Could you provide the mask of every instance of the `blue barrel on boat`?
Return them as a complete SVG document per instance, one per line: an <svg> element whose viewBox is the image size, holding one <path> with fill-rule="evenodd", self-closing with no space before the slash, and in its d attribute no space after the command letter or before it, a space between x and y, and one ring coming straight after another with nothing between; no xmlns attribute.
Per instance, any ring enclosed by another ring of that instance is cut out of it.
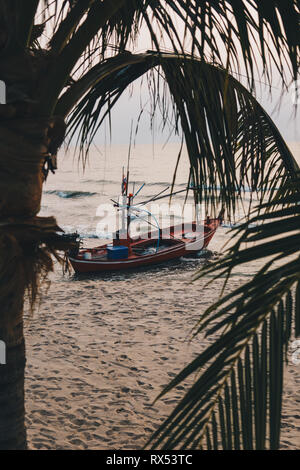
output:
<svg viewBox="0 0 300 470"><path fill-rule="evenodd" d="M117 246L108 245L107 248L107 255L108 259L112 260L116 260L127 259L128 257L128 247L126 246L121 245Z"/></svg>

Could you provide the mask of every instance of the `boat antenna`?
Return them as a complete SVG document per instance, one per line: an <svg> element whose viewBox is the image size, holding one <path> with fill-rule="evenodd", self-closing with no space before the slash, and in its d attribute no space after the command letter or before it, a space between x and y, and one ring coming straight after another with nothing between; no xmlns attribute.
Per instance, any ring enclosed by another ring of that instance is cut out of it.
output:
<svg viewBox="0 0 300 470"><path fill-rule="evenodd" d="M126 196L128 195L129 177L129 175L130 159L131 153L132 137L133 125L133 121L132 119L131 124L130 139L128 152L127 167L127 183L126 192Z"/></svg>
<svg viewBox="0 0 300 470"><path fill-rule="evenodd" d="M170 188L168 187L166 188L155 196L154 196L150 199L149 200L137 203L136 206L140 205L144 205L149 203L150 202L162 199L163 198L179 194L185 192L189 189L191 190L195 190L197 189L196 187L192 187L186 188L185 189L170 193L169 193L165 195L160 195L168 189ZM111 199L110 199L114 204L118 204L115 200ZM139 192L142 188L144 185L137 191Z"/></svg>
<svg viewBox="0 0 300 470"><path fill-rule="evenodd" d="M124 170L124 165L122 168L122 175L121 188L121 192L122 196L124 196L126 189L126 184Z"/></svg>
<svg viewBox="0 0 300 470"><path fill-rule="evenodd" d="M149 201L144 202L138 204L145 204L151 201L155 201L163 198L176 195L187 191L190 190L196 191L199 188L191 186L190 186L186 188L185 189L176 191L177 192L172 192L168 194L160 196L158 195L162 193L160 193ZM166 189L168 189L167 187Z"/></svg>
<svg viewBox="0 0 300 470"><path fill-rule="evenodd" d="M139 193L145 185L145 184L144 182L134 195L133 198L133 199L138 195L136 194L140 194Z"/></svg>
<svg viewBox="0 0 300 470"><path fill-rule="evenodd" d="M140 205L144 205L150 202L151 202L157 198L163 193L171 187L169 186L167 187L163 190L159 192L159 193L152 197L148 200L143 202L137 203ZM140 189L142 189L141 187Z"/></svg>

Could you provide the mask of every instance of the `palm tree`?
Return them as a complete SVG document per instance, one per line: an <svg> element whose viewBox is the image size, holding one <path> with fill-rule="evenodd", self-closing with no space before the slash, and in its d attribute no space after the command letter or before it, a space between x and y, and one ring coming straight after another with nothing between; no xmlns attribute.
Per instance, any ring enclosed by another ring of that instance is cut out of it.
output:
<svg viewBox="0 0 300 470"><path fill-rule="evenodd" d="M129 83L148 71L159 69L169 87L173 100L176 126L182 125L191 163L191 176L199 189L197 199L210 201L214 207L224 203L229 213L234 212L236 201L242 195L235 190L248 182L254 189L263 188L262 194L266 194L269 178L274 176L273 194L278 180L283 188L295 173L296 165L293 158L275 126L249 91L231 75L243 68L248 79L248 88L253 91L257 55L267 80L271 83L272 65L277 67L284 87L297 76L298 58L298 20L299 6L296 0L278 0L274 2L251 0L202 1L198 0L116 0L0 0L0 79L6 83L7 103L0 105L0 295L1 299L0 338L6 345L7 364L0 366L0 449L26 449L26 433L24 423L24 384L25 350L23 331L24 296L26 291L33 306L42 280L53 267L52 256L60 257L58 253L69 248L54 218L39 217L42 187L48 171L55 168L55 157L69 127L70 132L79 130L81 151L84 155L97 128ZM155 52L136 55L127 51L133 48L142 24L149 33ZM160 34L165 34L173 54L161 53ZM175 23L175 18L183 25L182 34ZM220 183L221 193L216 191Z"/></svg>

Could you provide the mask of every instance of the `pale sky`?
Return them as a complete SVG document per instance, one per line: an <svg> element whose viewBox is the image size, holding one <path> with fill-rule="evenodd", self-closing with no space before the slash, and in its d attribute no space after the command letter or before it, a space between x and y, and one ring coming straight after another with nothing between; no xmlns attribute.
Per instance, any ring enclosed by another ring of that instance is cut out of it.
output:
<svg viewBox="0 0 300 470"><path fill-rule="evenodd" d="M272 118L284 138L288 142L300 142L300 108L295 117L295 108L293 105L293 94L292 90L284 95L280 104L281 88L279 83L272 90L272 101L267 88L259 92L259 86L257 99ZM144 104L149 98L145 85L141 93L139 81L136 83L132 94L126 90L117 105L116 105L112 114L112 144L129 144L131 124L132 120L134 129L140 112L140 99ZM140 123L137 139L137 143L151 144L153 140L153 136L150 129L150 120L145 110ZM168 138L169 132L160 133L157 128L155 135L155 142L162 143ZM105 137L105 126L104 124L95 139L96 144L103 144ZM158 128L161 118L158 111L156 121ZM109 139L109 133L106 129L106 138ZM175 141L173 137L171 141Z"/></svg>
<svg viewBox="0 0 300 470"><path fill-rule="evenodd" d="M292 83L289 92L286 92L282 98L280 106L278 106L280 100L282 89L279 75L277 71L273 69L272 73L273 77L272 84L272 97L270 97L269 88L261 84L259 77L256 83L257 87L257 99L273 120L279 129L284 138L288 142L300 142L300 108L295 117L295 106L293 106L293 92L294 88ZM141 93L140 84L138 80L133 89L133 95L126 91L116 106L112 116L113 132L112 144L128 144L130 137L131 120L135 125L140 112L140 99L144 104L149 98L145 84ZM149 120L144 112L145 116L141 120L137 139L137 143L152 143L153 136L150 130ZM134 49L136 53L145 51L152 48L149 33L145 26L141 28L138 44ZM169 131L162 134L156 131L154 140L158 143L163 143L169 137ZM94 141L100 144L104 142L104 136L105 130L103 125L103 127ZM178 21L176 24L178 34L183 36L183 26ZM170 43L166 40L162 48L171 49ZM224 44L217 40L220 46L220 50L224 49ZM246 80L235 76L246 86ZM156 122L160 123L160 117L158 112ZM241 58L242 64L242 55L240 50L238 54ZM189 48L188 40L185 48ZM258 65L260 58L256 57ZM261 79L263 82L267 79Z"/></svg>
<svg viewBox="0 0 300 470"><path fill-rule="evenodd" d="M279 110L278 105L281 94L281 85L278 79L278 73L274 72L272 95L272 101L266 86L260 93L260 83L257 81L257 98L260 103L269 114L279 129L281 133L287 142L300 142L300 109L295 117L292 98L293 94L292 86L290 92L284 94ZM132 96L129 91L125 91L122 97L115 107L112 116L112 144L128 144L130 139L130 131L132 120L135 127L140 111L140 99L144 104L149 98L145 84L141 92L141 90L138 80L133 89ZM149 144L153 142L153 135L150 129L150 122L145 111L140 122L139 131L137 138L137 143L144 144ZM133 52L143 52L152 48L150 37L148 30L145 25L140 29L138 41L134 48L129 48ZM95 138L95 143L99 146L109 142L109 132L104 130L108 128L108 122L101 127ZM160 143L164 143L167 139L169 135L168 130L163 134L156 129L155 134L155 142ZM177 32L182 38L184 30L182 22L176 19L173 13L172 17L175 22ZM223 42L217 37L216 39L221 51L225 54L225 63L226 61L226 53ZM166 50L171 49L170 43L166 38L164 43L160 41L162 48ZM190 44L190 39L187 39L186 48L188 51ZM156 123L160 122L160 115L157 113ZM241 56L241 51L239 50L237 55ZM172 136L171 141L177 140ZM153 23L154 30L156 29Z"/></svg>

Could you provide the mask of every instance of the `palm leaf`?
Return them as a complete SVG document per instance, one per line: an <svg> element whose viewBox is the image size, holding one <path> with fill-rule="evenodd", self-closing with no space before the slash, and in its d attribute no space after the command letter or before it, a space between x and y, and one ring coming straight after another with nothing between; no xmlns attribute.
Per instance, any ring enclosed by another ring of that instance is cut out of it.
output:
<svg viewBox="0 0 300 470"><path fill-rule="evenodd" d="M127 46L133 47L144 23L150 34L153 46L158 50L162 49L160 38L165 39L175 52L188 52L207 62L213 63L233 73L239 73L244 66L249 85L254 89L255 64L259 70L261 63L270 85L272 81L272 66L278 68L283 85L288 85L291 79L297 80L299 56L299 2L295 0L278 0L274 2L253 0L216 0L212 1L188 0L116 0L115 2L95 0L83 0L79 2L74 0L29 0L25 2L21 0L0 0L0 14L2 26L10 36L6 53L24 49L33 43L35 16L45 24L50 41L47 49L54 60L49 60L48 73L40 77L40 98L42 102L39 111L45 114L51 112L59 95L78 69L83 74L94 65L96 60L105 58L105 54L111 55L115 50L124 51Z"/></svg>
<svg viewBox="0 0 300 470"><path fill-rule="evenodd" d="M283 0L272 2L265 0L246 1L238 0L216 1L184 0L166 0L167 6L180 18L185 25L186 36L190 35L191 48L191 52L196 51L203 60L216 62L226 68L226 61L231 71L239 72L241 63L240 57L242 56L249 82L253 86L255 58L260 57L265 73L271 85L271 72L268 62L269 57L273 61L285 83L285 68L290 68L295 80L298 73L299 49L299 2L291 0L287 1ZM226 55L222 54L224 50L228 51ZM160 23L163 27L163 19ZM265 40L268 34L268 41ZM257 68L261 67L257 63Z"/></svg>
<svg viewBox="0 0 300 470"><path fill-rule="evenodd" d="M91 89L72 111L68 123L70 136L79 135L80 152L84 157L100 125L129 84L151 69L160 68L157 80L164 79L168 85L175 111L175 129L180 120L189 156L194 184L198 188L197 201L211 204L212 210L218 211L220 205L226 205L229 214L235 211L237 201L242 198L245 190L256 191L261 202L268 193L271 197L277 187L284 184L288 175L294 174L297 167L294 159L275 125L267 114L247 89L224 69L184 55L149 52L136 55L128 53L122 54L97 65L84 77L73 85L60 99L55 112L67 114L82 92L86 90L94 83ZM155 101L160 100L164 124L169 120L168 100L159 83L153 80L151 92Z"/></svg>
<svg viewBox="0 0 300 470"><path fill-rule="evenodd" d="M255 217L241 229L236 230L240 235L238 242L230 249L224 259L199 272L198 276L204 277L209 273L229 275L233 268L247 260L254 260L261 255L261 249L272 236L274 223L282 218L287 223L293 221L297 242L292 250L283 232L272 258L255 276L251 281L223 297L203 314L195 331L195 336L204 330L207 336L217 332L222 334L212 344L191 363L162 391L161 396L186 379L190 375L200 371L200 376L170 416L153 435L148 444L152 448L172 449L177 448L195 448L204 447L209 442L209 448L278 449L280 444L280 436L284 359L287 359L287 347L292 334L292 324L295 325L295 336L299 335L300 235L300 218L299 213L300 191L300 177L284 186L265 207L269 209L268 218L273 215L274 220L264 220L264 214ZM252 249L250 257L248 249L243 249L243 245L251 240L255 232L260 232L260 241ZM248 226L258 220L264 223L258 227ZM280 200L282 211L277 209ZM285 212L285 206L289 206L289 212ZM280 258L280 266L275 264ZM276 208L276 212L272 213L272 208Z"/></svg>
<svg viewBox="0 0 300 470"><path fill-rule="evenodd" d="M8 2L0 0L0 14L5 24L9 24L10 44L11 48L20 49L31 45L36 11L42 14L42 23L47 25L47 33L51 38L47 49L54 60L49 62L48 73L41 76L39 93L41 104L39 111L45 114L51 112L59 95L75 72L79 70L83 73L94 65L96 60L105 58L106 52L110 55L115 50L124 51L127 46L133 46L143 25L148 28L153 45L157 50L161 50L160 37L164 38L171 43L173 51L180 52L186 51L198 55L204 61L216 64L225 69L239 74L243 62L249 84L254 88L254 66L258 56L257 65L259 69L261 61L269 82L271 85L271 69L274 64L278 69L284 85L288 85L291 79L297 80L299 53L299 3L295 0L279 0L272 2L251 0L216 0L212 1L188 0L119 0L114 2L93 0L84 0L79 2L72 0L64 0L60 2L53 0L29 0L25 3L19 0ZM182 34L176 23L177 19L184 33Z"/></svg>

